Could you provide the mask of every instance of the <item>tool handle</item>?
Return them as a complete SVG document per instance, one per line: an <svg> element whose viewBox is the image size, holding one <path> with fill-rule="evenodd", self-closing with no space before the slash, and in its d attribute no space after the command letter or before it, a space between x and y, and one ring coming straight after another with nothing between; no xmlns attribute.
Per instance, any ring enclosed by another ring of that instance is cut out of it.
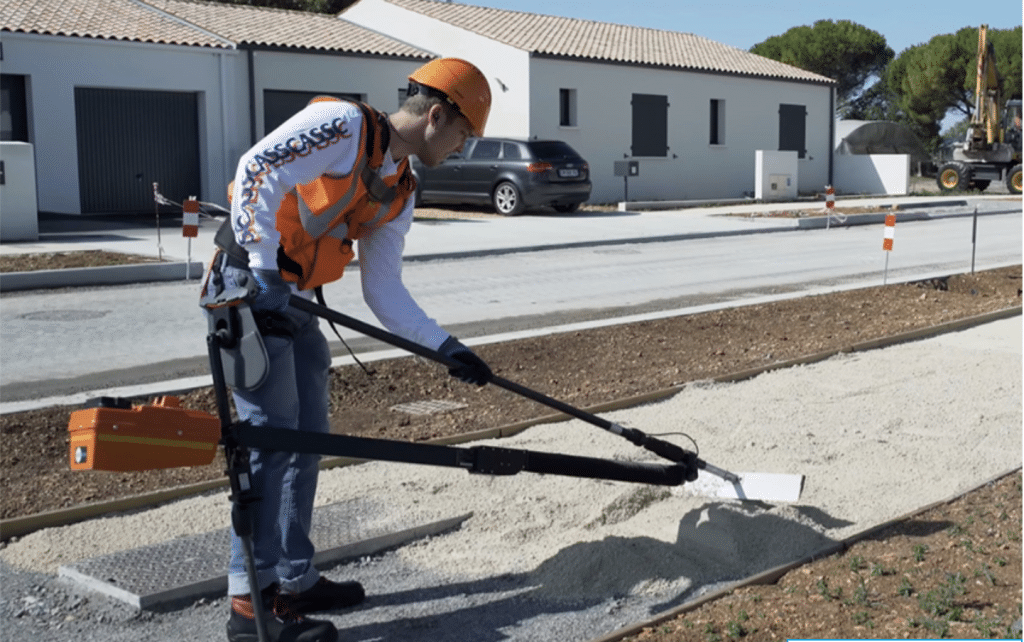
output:
<svg viewBox="0 0 1024 642"><path fill-rule="evenodd" d="M739 477L708 464L697 458L696 454L666 441L652 437L638 430L623 427L603 418L496 375L492 375L489 383L616 434L668 460L685 465L688 470L688 481L696 480L697 467L732 481L738 481ZM448 367L457 367L461 364L433 350L399 336L293 294L290 299L290 306L325 319Z"/></svg>

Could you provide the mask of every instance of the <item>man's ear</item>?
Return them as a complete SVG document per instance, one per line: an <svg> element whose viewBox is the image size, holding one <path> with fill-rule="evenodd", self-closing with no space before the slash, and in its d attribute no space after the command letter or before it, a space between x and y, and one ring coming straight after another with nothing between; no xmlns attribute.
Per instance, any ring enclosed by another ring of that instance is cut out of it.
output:
<svg viewBox="0 0 1024 642"><path fill-rule="evenodd" d="M443 125L445 115L443 106L440 104L433 104L428 112L428 123L432 125L436 128Z"/></svg>

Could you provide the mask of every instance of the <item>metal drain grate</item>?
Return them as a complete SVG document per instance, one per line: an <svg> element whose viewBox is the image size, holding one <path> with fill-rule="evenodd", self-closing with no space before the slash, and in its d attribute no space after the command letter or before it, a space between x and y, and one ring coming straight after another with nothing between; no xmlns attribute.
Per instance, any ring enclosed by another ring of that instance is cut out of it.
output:
<svg viewBox="0 0 1024 642"><path fill-rule="evenodd" d="M400 404L391 407L390 409L397 411L415 415L425 415L455 410L467 407L467 405L462 403L442 400L424 400Z"/></svg>
<svg viewBox="0 0 1024 642"><path fill-rule="evenodd" d="M184 537L155 545L90 559L59 568L59 575L97 592L107 595L141 609L171 608L192 602L200 598L224 595L227 589L226 570L230 539L228 528L217 531ZM386 515L370 524L352 520L366 506L354 506L360 502L352 501L317 508L311 537L317 550L313 563L319 567L401 546L417 539L442 533L459 527L471 514L432 521L403 516L388 520Z"/></svg>

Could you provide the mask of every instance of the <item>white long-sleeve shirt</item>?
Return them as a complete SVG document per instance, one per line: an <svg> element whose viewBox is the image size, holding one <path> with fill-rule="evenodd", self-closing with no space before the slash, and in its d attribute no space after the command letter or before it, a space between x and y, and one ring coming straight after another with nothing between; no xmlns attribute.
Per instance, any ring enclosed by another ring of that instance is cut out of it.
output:
<svg viewBox="0 0 1024 642"><path fill-rule="evenodd" d="M285 196L298 185L310 182L324 174L342 176L352 171L360 149L364 144L360 136L363 115L358 107L346 101L324 101L311 104L286 121L242 156L236 171L232 197L232 219L236 240L249 254L249 266L253 269L276 269L280 235L276 228L276 214ZM381 323L391 332L435 350L449 336L415 301L402 281L402 253L413 218L414 199L410 198L399 216L356 241L364 301ZM383 178L397 174L397 165L388 149L379 172Z"/></svg>

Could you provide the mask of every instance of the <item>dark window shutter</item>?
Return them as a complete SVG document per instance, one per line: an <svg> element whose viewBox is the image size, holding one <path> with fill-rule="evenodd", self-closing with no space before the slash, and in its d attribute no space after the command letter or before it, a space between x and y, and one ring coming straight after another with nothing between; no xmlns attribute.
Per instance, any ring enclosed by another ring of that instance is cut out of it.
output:
<svg viewBox="0 0 1024 642"><path fill-rule="evenodd" d="M667 137L667 113L668 105L667 96L640 94L632 94L632 142L631 151L633 156L666 157L668 152Z"/></svg>
<svg viewBox="0 0 1024 642"><path fill-rule="evenodd" d="M806 117L807 113L805 105L794 105L780 104L779 113L779 151L798 151L798 158L804 158L806 154Z"/></svg>

